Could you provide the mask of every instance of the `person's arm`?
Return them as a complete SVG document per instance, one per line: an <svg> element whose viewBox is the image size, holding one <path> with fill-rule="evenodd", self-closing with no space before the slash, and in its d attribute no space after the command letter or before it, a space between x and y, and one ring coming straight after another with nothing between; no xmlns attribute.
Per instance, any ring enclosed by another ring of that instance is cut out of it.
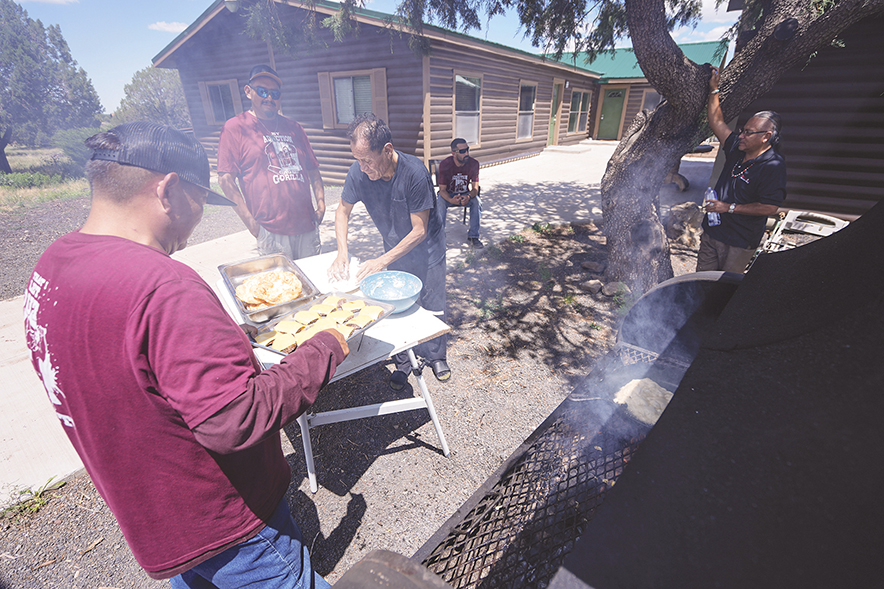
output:
<svg viewBox="0 0 884 589"><path fill-rule="evenodd" d="M745 204L735 204L732 214L737 214L751 216L771 216L776 215L779 209L776 205L765 204L761 203L747 203ZM725 214L730 212L731 203L724 202L719 200L711 201L704 201L705 207L705 211Z"/></svg>
<svg viewBox="0 0 884 589"><path fill-rule="evenodd" d="M355 205L342 200L339 203L335 213L335 234L337 246L337 256L328 270L328 276L332 279L347 279L349 276L349 258L347 241L348 237L349 218Z"/></svg>
<svg viewBox="0 0 884 589"><path fill-rule="evenodd" d="M432 209L429 209L410 214L412 229L398 244L380 257L366 261L360 267L357 277L358 281L370 274L383 270L391 264L405 255L415 247L426 239L430 213Z"/></svg>
<svg viewBox="0 0 884 589"><path fill-rule="evenodd" d="M320 170L316 168L307 171L310 183L312 187L314 196L316 201L316 225L319 226L323 220L326 209L326 206L324 196L324 188Z"/></svg>
<svg viewBox="0 0 884 589"><path fill-rule="evenodd" d="M470 191L466 200L467 201L463 204L467 204L469 201L477 196L479 192L479 183L478 178L470 180Z"/></svg>
<svg viewBox="0 0 884 589"><path fill-rule="evenodd" d="M329 382L337 367L350 352L343 335L335 330L327 330L318 334L301 345L278 364L258 374L249 381L245 391L210 417L191 430L199 443L207 449L220 454L230 454L254 446L297 418L312 405L321 389Z"/></svg>
<svg viewBox="0 0 884 589"><path fill-rule="evenodd" d="M709 82L709 88L710 92L707 104L707 117L709 126L719 141L722 147L732 132L725 120L721 109L719 95L720 73L718 69L713 67Z"/></svg>
<svg viewBox="0 0 884 589"><path fill-rule="evenodd" d="M235 209L236 212L252 235L257 237L259 232L260 227L251 214L246 205L243 197L236 182L235 176L231 173L222 173L218 175L220 187L225 196L236 204Z"/></svg>
<svg viewBox="0 0 884 589"><path fill-rule="evenodd" d="M437 178L439 191L439 195L447 202L454 205L460 205L459 195L453 195L449 193L448 186L451 179L449 174L447 173L447 169L442 164L448 160L443 160L439 165L437 173Z"/></svg>

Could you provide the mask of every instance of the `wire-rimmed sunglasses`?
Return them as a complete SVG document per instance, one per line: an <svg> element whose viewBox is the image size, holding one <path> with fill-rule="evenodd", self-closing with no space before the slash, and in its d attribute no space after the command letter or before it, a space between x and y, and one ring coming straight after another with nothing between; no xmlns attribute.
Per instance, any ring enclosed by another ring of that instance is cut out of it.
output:
<svg viewBox="0 0 884 589"><path fill-rule="evenodd" d="M742 135L747 137L756 134L769 132L769 130L753 131L748 131L744 129L738 129L737 132L738 136Z"/></svg>
<svg viewBox="0 0 884 589"><path fill-rule="evenodd" d="M274 100L280 99L281 95L281 91L278 89L268 89L261 86L254 86L253 89L259 97L263 98L267 98L269 96Z"/></svg>

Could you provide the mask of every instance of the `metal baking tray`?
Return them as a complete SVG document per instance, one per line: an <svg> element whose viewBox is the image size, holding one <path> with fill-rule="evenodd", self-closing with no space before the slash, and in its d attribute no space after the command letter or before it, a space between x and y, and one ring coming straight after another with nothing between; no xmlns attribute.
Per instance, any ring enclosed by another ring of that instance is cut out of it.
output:
<svg viewBox="0 0 884 589"><path fill-rule="evenodd" d="M284 314L310 301L320 293L318 289L300 268L283 254L273 254L228 264L217 267L239 311L248 322L258 326ZM247 310L243 304L235 295L236 288L251 276L273 270L279 270L292 272L298 277L302 284L302 292L301 296L293 300L256 310Z"/></svg>
<svg viewBox="0 0 884 589"><path fill-rule="evenodd" d="M382 308L383 311L377 320L373 321L365 327L354 330L346 340L348 342L353 341L356 337L360 336L367 330L375 326L381 321L392 314L395 309L393 305L376 301L367 297L345 292L334 292L323 294L315 299L303 304L268 323L264 325L257 330L257 335L274 330L276 325L285 320L292 319L296 313L303 310L307 310L316 304L321 303L327 296L337 296L343 298L347 301L358 300L365 301L366 305L373 305ZM285 353L270 347L256 343L254 337L250 335L252 345L257 348L261 348L285 357Z"/></svg>

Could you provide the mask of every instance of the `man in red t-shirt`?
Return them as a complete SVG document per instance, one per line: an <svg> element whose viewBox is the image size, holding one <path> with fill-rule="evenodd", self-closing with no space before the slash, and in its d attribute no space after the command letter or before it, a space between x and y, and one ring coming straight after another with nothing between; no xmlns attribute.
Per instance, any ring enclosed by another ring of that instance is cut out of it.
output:
<svg viewBox="0 0 884 589"><path fill-rule="evenodd" d="M442 161L439 166L438 173L439 194L444 205L443 213L443 221L447 220L447 209L453 206L458 207L464 206L469 208L470 223L467 235L467 240L471 247L478 249L485 247L479 239L479 230L482 206L479 196L479 162L469 156L469 147L464 139L456 138L451 143L451 155Z"/></svg>
<svg viewBox="0 0 884 589"><path fill-rule="evenodd" d="M251 109L228 120L222 129L219 141L217 168L220 185L225 195L237 204L237 212L250 232L257 238L258 251L263 254L283 253L293 260L320 253L319 227L325 212L324 190L318 163L306 134L298 123L279 114L281 99L281 80L273 68L261 64L252 69L243 93L251 102Z"/></svg>
<svg viewBox="0 0 884 589"><path fill-rule="evenodd" d="M269 369L262 372L244 332L228 315L214 292L192 269L169 256L184 247L206 204L234 204L208 189L210 167L204 150L196 140L168 127L140 122L125 124L89 138L85 145L94 151L86 169L92 192L92 207L83 228L60 238L43 253L28 283L24 309L26 338L32 361L64 429L100 493L114 514L136 559L153 579L171 578L172 587L237 587L271 577L282 586L329 587L311 568L310 559L284 497L292 475L280 445L279 430L309 408L349 351L344 338L335 330L319 333Z"/></svg>

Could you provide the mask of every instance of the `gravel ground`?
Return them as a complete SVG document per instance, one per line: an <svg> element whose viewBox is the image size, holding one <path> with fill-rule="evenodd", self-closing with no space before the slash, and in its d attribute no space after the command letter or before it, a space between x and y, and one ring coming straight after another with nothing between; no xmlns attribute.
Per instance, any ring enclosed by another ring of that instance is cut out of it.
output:
<svg viewBox="0 0 884 589"><path fill-rule="evenodd" d="M589 292L591 276L580 264L605 261L604 236L593 224L526 231L448 269L451 381L439 384L428 370L427 379L452 454L445 458L427 413L419 411L318 427L311 432L320 491L310 494L297 425L285 428L282 445L294 472L287 499L309 545L318 571L333 583L370 550L381 548L411 556L525 439L564 398L614 342L617 321L623 312L623 300ZM135 562L113 518L86 474L79 474L60 489L45 493L48 503L35 514L6 515L0 522L0 589L48 587L83 588L149 588L169 585L149 579ZM0 297L17 296L39 255L54 238L80 225L88 212L88 199L54 202L29 210L0 215L0 250L3 272ZM315 406L317 411L414 395L415 382L395 394L387 386L392 363L380 364L327 387ZM191 244L243 230L233 210L210 206ZM692 270L696 253L687 248L672 250L677 275Z"/></svg>

